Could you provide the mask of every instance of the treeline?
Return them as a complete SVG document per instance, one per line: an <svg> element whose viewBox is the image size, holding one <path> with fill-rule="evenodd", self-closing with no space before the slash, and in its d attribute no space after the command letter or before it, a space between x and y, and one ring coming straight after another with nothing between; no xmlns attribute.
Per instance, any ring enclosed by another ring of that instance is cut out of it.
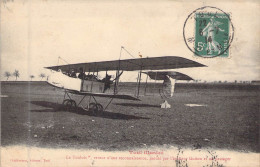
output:
<svg viewBox="0 0 260 167"><path fill-rule="evenodd" d="M14 69L16 70L12 73L8 71L5 71L4 76L6 79L7 82L10 77L15 77L15 81L18 81L16 80L20 77L20 73L19 70ZM47 76L43 73L40 73L38 77L42 79L40 80L42 80ZM35 77L35 75L30 75L29 77L31 80L32 81Z"/></svg>

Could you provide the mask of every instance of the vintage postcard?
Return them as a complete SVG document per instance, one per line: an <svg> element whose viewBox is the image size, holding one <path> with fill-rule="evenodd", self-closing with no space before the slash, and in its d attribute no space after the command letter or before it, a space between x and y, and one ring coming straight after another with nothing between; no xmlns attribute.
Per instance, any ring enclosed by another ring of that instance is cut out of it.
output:
<svg viewBox="0 0 260 167"><path fill-rule="evenodd" d="M120 1L64 0L1 0L1 95L1 167L53 167L64 166L68 167L111 166L129 166L224 167L242 166L253 167L259 166L259 137L260 61L259 54L260 22L258 18L260 14L260 4L258 0L240 1L227 0L217 1L197 0L193 1L161 0Z"/></svg>

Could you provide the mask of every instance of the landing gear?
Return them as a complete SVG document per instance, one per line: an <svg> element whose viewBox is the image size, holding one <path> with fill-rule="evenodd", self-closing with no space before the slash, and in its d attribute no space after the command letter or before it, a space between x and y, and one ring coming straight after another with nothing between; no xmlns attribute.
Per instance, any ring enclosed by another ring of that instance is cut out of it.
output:
<svg viewBox="0 0 260 167"><path fill-rule="evenodd" d="M96 112L102 112L103 110L103 106L101 104L97 103L90 103L88 109L89 111Z"/></svg>
<svg viewBox="0 0 260 167"><path fill-rule="evenodd" d="M110 101L105 108L104 110L104 107L99 103L98 103L94 96L89 96L89 98L88 103L86 107L84 107L81 105L80 105L83 100L84 100L87 95L84 95L78 104L73 100L72 99L69 95L69 92L65 91L64 99L62 103L67 111L73 111L71 110L78 108L76 107L81 106L84 110L94 112L92 113L100 112L104 111L108 106L111 102L113 100L110 100ZM91 102L91 99L94 99L94 102ZM66 99L66 95L67 97L69 99Z"/></svg>
<svg viewBox="0 0 260 167"><path fill-rule="evenodd" d="M88 107L88 110L94 112L96 112L98 109L95 103L90 103Z"/></svg>
<svg viewBox="0 0 260 167"><path fill-rule="evenodd" d="M64 102L62 103L65 107L67 111L71 111L72 109L77 107L76 102L74 100L70 99L66 99L62 101Z"/></svg>
<svg viewBox="0 0 260 167"><path fill-rule="evenodd" d="M71 98L68 91L65 91L64 99L62 104L64 105L66 110L68 111L72 111L74 109L78 109L78 107L82 107L81 108L86 111L90 111L94 113L101 112L105 111L107 108L111 103L113 99L113 98L110 99L108 103L107 103L105 107L104 107L99 103L97 101L94 96L85 94L83 96L79 102L78 104ZM85 107L82 105L81 104L85 98L85 97L89 96L89 99L86 106ZM93 100L95 101L91 102L93 98Z"/></svg>
<svg viewBox="0 0 260 167"><path fill-rule="evenodd" d="M96 105L98 109L98 111L103 111L103 106L101 104L97 103Z"/></svg>

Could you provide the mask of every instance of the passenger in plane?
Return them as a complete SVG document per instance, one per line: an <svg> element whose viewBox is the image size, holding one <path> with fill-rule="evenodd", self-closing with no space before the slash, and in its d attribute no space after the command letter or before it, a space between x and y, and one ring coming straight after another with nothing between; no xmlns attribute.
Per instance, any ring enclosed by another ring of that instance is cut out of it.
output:
<svg viewBox="0 0 260 167"><path fill-rule="evenodd" d="M113 82L112 80L112 83L111 83L110 78L111 80L111 75L106 74L106 75L107 76L100 81L106 83L104 84L104 88L103 93L108 89L110 89L110 83L111 85Z"/></svg>
<svg viewBox="0 0 260 167"><path fill-rule="evenodd" d="M95 81L100 81L102 80L98 79L96 75L90 74L87 75L84 73L82 67L81 69L80 67L79 72L78 78L86 80Z"/></svg>
<svg viewBox="0 0 260 167"><path fill-rule="evenodd" d="M68 75L68 73L64 71L62 71L59 67L57 71L60 73L65 74L63 75Z"/></svg>
<svg viewBox="0 0 260 167"><path fill-rule="evenodd" d="M75 69L72 69L69 75L70 77L77 78L76 73L74 70Z"/></svg>
<svg viewBox="0 0 260 167"><path fill-rule="evenodd" d="M86 77L86 74L83 72L83 68L81 66L79 69L79 73L78 78L83 79L87 78Z"/></svg>
<svg viewBox="0 0 260 167"><path fill-rule="evenodd" d="M85 80L93 80L94 76L95 75L89 74L87 76L86 74Z"/></svg>
<svg viewBox="0 0 260 167"><path fill-rule="evenodd" d="M112 80L111 79L111 75L106 74L106 75L107 76L100 81L106 83L104 85L104 89L103 93L108 89L110 89L110 85L113 84L114 81L116 80L122 75L123 71L121 71L121 72L117 77Z"/></svg>

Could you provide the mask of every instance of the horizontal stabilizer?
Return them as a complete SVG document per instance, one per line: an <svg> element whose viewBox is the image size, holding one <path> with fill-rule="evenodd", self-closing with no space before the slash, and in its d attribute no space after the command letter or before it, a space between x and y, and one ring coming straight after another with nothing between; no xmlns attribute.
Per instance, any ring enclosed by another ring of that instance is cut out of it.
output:
<svg viewBox="0 0 260 167"><path fill-rule="evenodd" d="M169 71L158 71L156 72L151 71L147 72L142 72L148 75L151 79L156 80L165 80L167 77L168 76L173 79L180 80L193 80L192 78L185 74L179 72Z"/></svg>

